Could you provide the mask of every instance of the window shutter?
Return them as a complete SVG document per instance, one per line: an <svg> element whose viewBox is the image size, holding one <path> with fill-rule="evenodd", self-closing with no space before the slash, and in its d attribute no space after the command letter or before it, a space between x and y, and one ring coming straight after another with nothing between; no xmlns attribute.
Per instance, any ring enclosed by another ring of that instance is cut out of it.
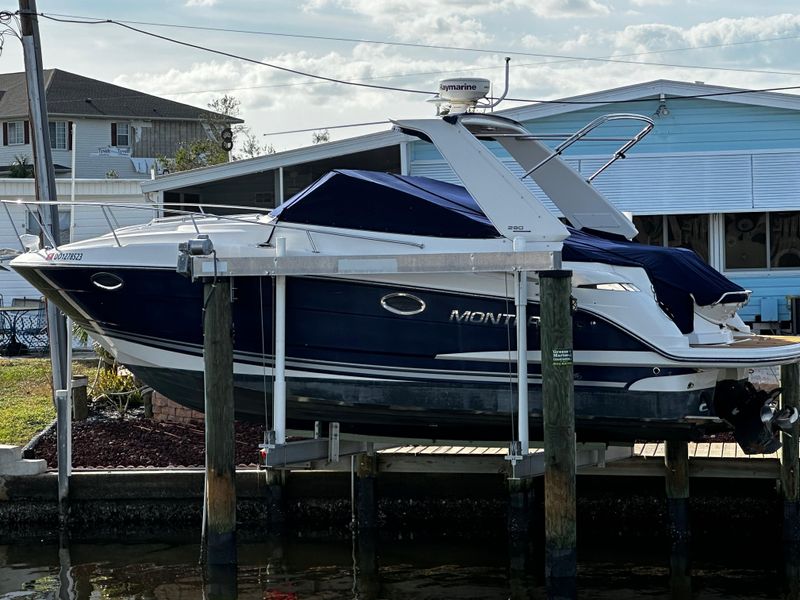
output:
<svg viewBox="0 0 800 600"><path fill-rule="evenodd" d="M25 120L27 121L24 121L24 144L29 144L30 142L30 136L29 121Z"/></svg>
<svg viewBox="0 0 800 600"><path fill-rule="evenodd" d="M117 123L113 122L111 124L111 146L117 146Z"/></svg>
<svg viewBox="0 0 800 600"><path fill-rule="evenodd" d="M3 122L3 145L6 146L8 145L8 124L7 122Z"/></svg>
<svg viewBox="0 0 800 600"><path fill-rule="evenodd" d="M67 149L69 150L73 150L73 122L68 120L67 125L68 130L67 133L68 140L67 143Z"/></svg>

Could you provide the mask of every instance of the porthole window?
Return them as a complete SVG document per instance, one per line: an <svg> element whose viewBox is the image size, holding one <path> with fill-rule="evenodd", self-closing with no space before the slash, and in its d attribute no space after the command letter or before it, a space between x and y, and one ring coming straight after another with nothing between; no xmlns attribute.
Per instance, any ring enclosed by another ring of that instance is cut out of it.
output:
<svg viewBox="0 0 800 600"><path fill-rule="evenodd" d="M98 272L91 276L91 283L98 288L108 291L112 291L120 289L123 285L123 280L118 276L112 273L106 272Z"/></svg>
<svg viewBox="0 0 800 600"><path fill-rule="evenodd" d="M411 294L405 293L393 293L385 296L381 299L381 304L384 309L396 314L408 316L418 314L424 311L426 307L425 302L419 298Z"/></svg>

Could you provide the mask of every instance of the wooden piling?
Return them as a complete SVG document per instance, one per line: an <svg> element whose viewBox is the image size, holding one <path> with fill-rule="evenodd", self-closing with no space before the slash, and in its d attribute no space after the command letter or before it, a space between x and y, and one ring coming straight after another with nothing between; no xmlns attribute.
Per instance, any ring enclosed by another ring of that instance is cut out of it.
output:
<svg viewBox="0 0 800 600"><path fill-rule="evenodd" d="M285 523L284 496L284 488L286 481L286 471L277 469L267 469L266 473L268 516L268 520L270 533L280 533Z"/></svg>
<svg viewBox="0 0 800 600"><path fill-rule="evenodd" d="M689 494L689 475L688 442L679 440L665 441L665 482L667 501L668 525L670 537L674 540L680 540L687 539L689 535L689 512L688 508Z"/></svg>
<svg viewBox="0 0 800 600"><path fill-rule="evenodd" d="M783 540L789 542L800 542L800 419L792 426L791 431L781 433L782 440L781 457L781 489L783 504L784 521L783 526ZM795 363L781 366L781 408L800 408L800 364Z"/></svg>
<svg viewBox="0 0 800 600"><path fill-rule="evenodd" d="M355 528L359 531L376 529L378 525L376 481L377 475L377 455L365 453L357 456L355 462Z"/></svg>
<svg viewBox="0 0 800 600"><path fill-rule="evenodd" d="M571 270L540 271L540 316L544 439L545 451L545 575L548 580L573 580L577 574L576 539L576 517L575 454L576 450L573 382L571 294Z"/></svg>
<svg viewBox="0 0 800 600"><path fill-rule="evenodd" d="M235 530L236 520L233 384L233 342L230 280L226 278L204 284L204 313L203 320L204 342L205 442L206 446L205 501L205 556L207 565L234 565L237 561Z"/></svg>
<svg viewBox="0 0 800 600"><path fill-rule="evenodd" d="M519 479L509 478L507 484L509 499L507 518L507 524L510 537L517 539L523 539L527 538L530 532L530 527L532 515L533 505L535 498L532 478Z"/></svg>
<svg viewBox="0 0 800 600"><path fill-rule="evenodd" d="M88 380L88 376L78 376L73 378L71 382L72 396L72 412L73 420L78 421L88 419L88 403L87 398Z"/></svg>

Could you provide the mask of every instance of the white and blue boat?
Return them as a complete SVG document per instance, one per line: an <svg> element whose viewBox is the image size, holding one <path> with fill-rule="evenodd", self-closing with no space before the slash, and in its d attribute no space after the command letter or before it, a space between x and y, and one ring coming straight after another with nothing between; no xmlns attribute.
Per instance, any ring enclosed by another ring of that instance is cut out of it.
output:
<svg viewBox="0 0 800 600"><path fill-rule="evenodd" d="M217 258L271 259L276 253L276 239L284 238L288 256L403 256L429 253L508 252L519 238L528 250L560 252L564 268L573 272L576 430L582 439L618 440L692 438L713 431L732 430L746 452L772 452L779 447L776 432L796 419L796 414L777 410L774 392L758 391L747 382L751 369L800 361L800 339L756 336L736 314L750 294L685 249L644 246L629 240L637 234L632 224L582 176L516 122L497 116L469 113L434 119L395 122L397 129L434 143L465 187L425 178L352 170L333 171L268 214L171 216L58 248L35 249L14 259L10 265L83 327L142 380L171 399L195 409L203 408L202 286L175 271L179 245L204 233L213 243ZM423 439L508 439L516 405L516 346L512 275L503 273L393 273L376 275L324 275L287 278L286 354L288 427L308 428L316 421L339 421L344 432ZM235 404L238 416L263 419L271 402L273 367L273 277L233 278ZM532 434L541 426L538 276L528 274L529 400ZM484 144L499 143L559 208L571 226L564 225Z"/></svg>

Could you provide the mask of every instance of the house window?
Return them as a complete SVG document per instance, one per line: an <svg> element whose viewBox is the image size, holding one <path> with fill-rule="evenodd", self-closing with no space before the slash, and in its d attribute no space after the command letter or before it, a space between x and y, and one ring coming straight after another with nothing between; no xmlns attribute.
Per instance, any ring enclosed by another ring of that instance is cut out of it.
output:
<svg viewBox="0 0 800 600"><path fill-rule="evenodd" d="M725 269L764 269L768 267L767 244L767 213L739 213L739 214L725 214Z"/></svg>
<svg viewBox="0 0 800 600"><path fill-rule="evenodd" d="M59 207L59 226L60 244L65 244L70 242L70 231L71 211L70 207L64 208ZM29 211L27 214L26 233L35 235L39 235L41 231L37 217L39 216Z"/></svg>
<svg viewBox="0 0 800 600"><path fill-rule="evenodd" d="M111 125L111 146L130 146L130 125L127 123L121 123L113 122Z"/></svg>
<svg viewBox="0 0 800 600"><path fill-rule="evenodd" d="M60 149L64 150L68 149L68 127L66 121L58 121L52 122L52 120L49 124L50 144L52 149Z"/></svg>
<svg viewBox="0 0 800 600"><path fill-rule="evenodd" d="M634 216L633 221L639 233L634 240L643 244L686 248L695 251L704 261L708 262L709 256L709 217L705 214L691 215L656 215Z"/></svg>
<svg viewBox="0 0 800 600"><path fill-rule="evenodd" d="M25 125L24 121L7 122L7 145L21 145L25 143Z"/></svg>
<svg viewBox="0 0 800 600"><path fill-rule="evenodd" d="M800 249L797 244L800 237L800 212L794 212L784 212L768 213L768 217L770 225L770 268L800 268Z"/></svg>
<svg viewBox="0 0 800 600"><path fill-rule="evenodd" d="M725 215L725 269L800 269L800 248L797 241L800 234L800 211L766 213L742 213Z"/></svg>

